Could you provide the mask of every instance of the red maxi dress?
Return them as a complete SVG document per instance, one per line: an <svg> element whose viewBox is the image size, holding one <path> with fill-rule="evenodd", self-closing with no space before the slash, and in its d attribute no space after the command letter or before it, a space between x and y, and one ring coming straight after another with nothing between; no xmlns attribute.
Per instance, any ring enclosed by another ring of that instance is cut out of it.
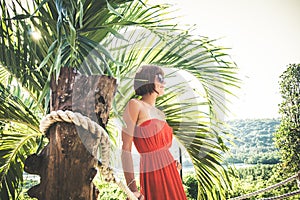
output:
<svg viewBox="0 0 300 200"><path fill-rule="evenodd" d="M183 188L181 179L178 172L175 161L169 150L172 143L173 131L171 127L165 121L157 119L149 119L140 125L136 127L133 140L137 150L140 155L140 180L141 192L145 197L146 200L186 200L187 198Z"/></svg>

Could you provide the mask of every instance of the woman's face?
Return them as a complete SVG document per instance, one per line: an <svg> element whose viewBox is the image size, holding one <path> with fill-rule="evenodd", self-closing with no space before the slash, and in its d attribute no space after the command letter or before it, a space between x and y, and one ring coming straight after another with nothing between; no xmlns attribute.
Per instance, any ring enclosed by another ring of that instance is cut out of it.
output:
<svg viewBox="0 0 300 200"><path fill-rule="evenodd" d="M165 82L164 76L161 74L157 74L155 77L155 88L158 93L159 93L158 95L160 96L164 94L164 90Z"/></svg>

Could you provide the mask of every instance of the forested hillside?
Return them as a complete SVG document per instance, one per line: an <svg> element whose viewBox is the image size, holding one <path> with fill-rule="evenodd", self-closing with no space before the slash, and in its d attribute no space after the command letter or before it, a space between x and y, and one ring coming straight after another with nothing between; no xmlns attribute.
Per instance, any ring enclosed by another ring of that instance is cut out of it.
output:
<svg viewBox="0 0 300 200"><path fill-rule="evenodd" d="M232 163L242 163L255 164L259 163L266 164L273 164L278 163L280 159L278 155L278 152L274 145L273 134L277 129L280 123L280 119L248 119L244 120L237 120L229 121L228 123L230 126L229 132L233 135L235 144L226 143L230 147L231 157L226 155L226 161Z"/></svg>

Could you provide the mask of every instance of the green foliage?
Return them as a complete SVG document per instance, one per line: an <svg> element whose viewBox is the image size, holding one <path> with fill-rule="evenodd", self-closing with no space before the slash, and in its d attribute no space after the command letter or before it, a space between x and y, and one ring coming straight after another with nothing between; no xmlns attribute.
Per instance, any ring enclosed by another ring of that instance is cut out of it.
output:
<svg viewBox="0 0 300 200"><path fill-rule="evenodd" d="M196 199L197 199L198 193L198 184L196 179L194 175L193 174L189 174L183 177L183 184L184 184L187 197L189 200Z"/></svg>
<svg viewBox="0 0 300 200"><path fill-rule="evenodd" d="M280 162L280 157L278 151L274 145L274 135L279 125L280 121L277 119L246 119L244 120L233 120L228 122L230 127L229 131L234 139L234 144L228 143L227 144L230 149L231 155L226 157L225 161L229 163L237 163L260 164L275 164Z"/></svg>
<svg viewBox="0 0 300 200"><path fill-rule="evenodd" d="M99 200L106 199L113 200L126 199L126 195L125 194L116 184L112 183L110 183L106 182L99 177L99 173L94 179L93 181L96 186L98 189L99 190L99 194L98 198Z"/></svg>
<svg viewBox="0 0 300 200"><path fill-rule="evenodd" d="M254 192L263 189L267 187L278 183L288 178L290 178L280 172L280 168L279 165L255 165L255 166L237 169L235 177L231 177L231 181L233 182L233 190L228 192L228 198L231 198ZM277 188L272 190L267 191L254 196L248 199L254 200L264 198L277 196L288 193L292 191L296 191L298 189L296 181L293 181ZM290 200L295 200L300 198L297 195L296 196L288 198Z"/></svg>
<svg viewBox="0 0 300 200"><path fill-rule="evenodd" d="M231 176L230 178L233 184L232 190L228 190L226 195L226 199L232 198L253 192L262 189L280 182L289 177L280 172L280 168L279 165L256 165L249 167L239 168L235 170L235 176ZM125 199L126 197L124 193L116 184L108 183L103 180L98 176L93 181L99 190L99 195L98 199L105 199L114 200ZM198 192L198 183L194 173L189 173L183 177L183 183L185 191L187 195L188 200L196 200ZM262 198L272 197L288 193L297 190L297 185L295 181L294 181L280 187L252 197L248 199L254 200ZM34 200L27 196L25 191L38 182L34 180L29 180L25 179L23 190L19 198L21 200ZM287 200L296 200L300 197L295 196L293 197L287 198Z"/></svg>
<svg viewBox="0 0 300 200"><path fill-rule="evenodd" d="M281 115L281 123L279 129L275 135L276 141L276 145L280 150L282 158L283 165L283 170L288 173L292 173L296 172L300 170L300 113L300 64L290 64L280 77L280 90L282 101L279 111Z"/></svg>
<svg viewBox="0 0 300 200"><path fill-rule="evenodd" d="M38 109L32 106L34 101L31 96L28 96L24 94L19 86L15 84L15 86L8 84L5 86L0 83L0 125L0 179L1 183L0 188L0 199L17 199L20 191L19 186L23 179L23 172L24 162L28 154L33 153L36 148L40 135L38 131L38 121L35 113L38 113Z"/></svg>
<svg viewBox="0 0 300 200"><path fill-rule="evenodd" d="M119 187L116 184L108 183L103 180L99 177L98 177L94 179L94 182L99 190L100 194L98 199L105 199L114 200L125 199L126 197L123 191L121 191ZM191 173L186 175L183 178L183 184L187 197L189 200L193 200L197 199L198 193L198 183L196 178L194 174ZM139 189L139 184L138 187Z"/></svg>
<svg viewBox="0 0 300 200"><path fill-rule="evenodd" d="M230 89L238 86L239 81L236 76L237 68L225 52L226 48L214 45L214 41L204 37L196 37L190 34L190 30L180 30L178 26L168 22L167 14L171 11L169 5L146 5L140 1L134 0L123 1L119 0L73 0L69 1L63 0L50 1L44 0L27 1L15 0L10 1L0 0L1 4L0 47L0 83L1 103L0 122L1 126L0 149L0 171L1 179L0 192L2 199L16 199L19 191L15 191L22 182L22 170L25 157L35 151L41 135L38 129L38 123L42 116L49 112L50 90L49 85L51 76L57 77L61 67L65 66L79 68L84 75L100 74L109 75L115 77L119 83L129 81L124 85L120 86L115 99L112 117L120 117L125 103L133 96L132 87L132 76L141 64L149 63L187 71L196 77L204 88L204 101L199 103L188 100L179 103L173 100L186 91L179 84L169 89L164 96L156 101L168 117L168 121L172 127L177 138L186 148L196 167L196 177L199 184L198 199L212 198L217 199L224 197L226 190L230 185L227 169L222 166L222 155L227 149L223 141L223 132L220 128L220 123L216 116L217 110L226 110L223 93L231 94ZM204 106L210 108L208 113L198 110L192 110L193 106ZM132 30L130 37L136 39L132 43L124 45L123 41L128 41L125 35ZM41 31L41 38L37 41L30 35L34 31ZM115 140L114 129L108 127L111 138ZM96 52L90 58L90 52ZM119 43L112 43L117 38ZM138 28L143 28L139 33ZM17 84L16 88L10 87Z"/></svg>

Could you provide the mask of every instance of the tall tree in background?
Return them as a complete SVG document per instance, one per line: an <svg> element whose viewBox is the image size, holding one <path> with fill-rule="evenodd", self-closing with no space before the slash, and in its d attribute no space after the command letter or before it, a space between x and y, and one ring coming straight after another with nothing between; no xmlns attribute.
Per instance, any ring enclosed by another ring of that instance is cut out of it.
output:
<svg viewBox="0 0 300 200"><path fill-rule="evenodd" d="M275 134L276 146L280 149L281 157L283 164L283 171L290 173L297 173L300 169L300 64L290 64L280 77L280 89L282 100L279 111L281 115L281 121L280 126Z"/></svg>
<svg viewBox="0 0 300 200"><path fill-rule="evenodd" d="M52 80L71 80L65 77L72 77L71 72L67 67L77 68L85 76L98 75L103 75L115 78L120 85L113 103L113 112L110 112L110 119L120 118L126 102L134 96L131 77L143 63L149 63L187 71L196 77L203 86L205 93L203 102L198 103L186 101L181 103L173 100L186 91L179 83L165 92L166 94L156 102L166 114L168 123L173 127L176 137L186 149L193 162L198 182L198 199L224 199L228 188L230 184L227 169L222 166L222 158L221 153L227 150L222 137L224 133L218 117L217 112L226 109L223 93L231 94L230 88L238 84L236 73L237 68L226 53L224 48L213 45L214 41L204 37L196 37L190 34L189 30L183 30L169 21L168 15L170 8L166 5L148 5L142 1L134 0L123 1L119 0L26 0L0 0L0 12L1 16L0 31L0 170L0 199L18 199L21 184L23 180L23 171L25 159L31 154L40 152L37 145L42 143L42 135L38 128L40 119L50 111L50 83L56 83ZM115 130L111 119L107 127L112 141L116 140ZM201 104L209 107L209 112L190 109ZM66 176L63 180L68 184L71 180L74 185L74 180ZM60 171L68 171L67 165L61 165ZM132 37L134 42L125 44L118 41L129 41ZM59 179L59 177L48 175L47 179ZM66 131L65 137L71 137L70 131ZM78 169L86 167L84 163L80 163ZM62 98L57 100L62 102L65 96L60 94ZM146 34L150 33L156 37L151 38ZM68 87L64 92L69 95ZM37 33L41 34L37 40ZM51 84L52 90L56 87Z"/></svg>

